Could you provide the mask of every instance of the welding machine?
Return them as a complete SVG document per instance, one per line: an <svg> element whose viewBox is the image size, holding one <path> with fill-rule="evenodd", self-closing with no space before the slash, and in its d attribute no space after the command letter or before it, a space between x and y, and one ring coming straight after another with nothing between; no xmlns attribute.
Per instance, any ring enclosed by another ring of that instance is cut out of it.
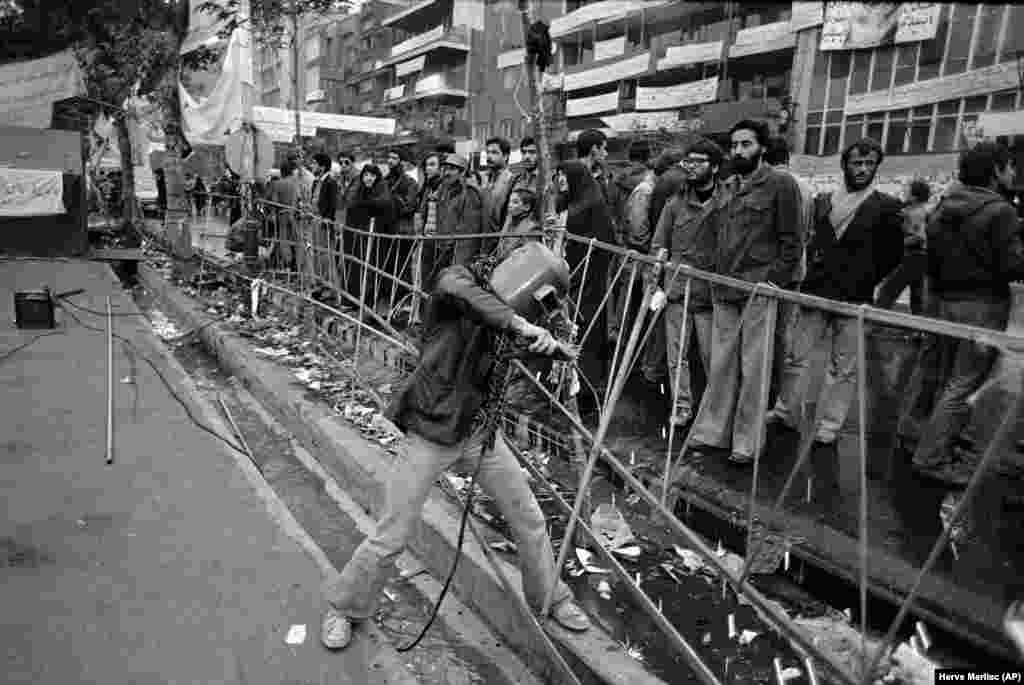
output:
<svg viewBox="0 0 1024 685"><path fill-rule="evenodd" d="M16 327L23 329L52 329L56 327L55 316L55 303L54 298L49 288L45 286L41 289L14 292L15 319Z"/></svg>

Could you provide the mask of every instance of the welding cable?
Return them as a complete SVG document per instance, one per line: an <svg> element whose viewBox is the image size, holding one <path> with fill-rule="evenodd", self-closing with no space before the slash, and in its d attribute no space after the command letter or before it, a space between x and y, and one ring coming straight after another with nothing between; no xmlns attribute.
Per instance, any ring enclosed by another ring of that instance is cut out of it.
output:
<svg viewBox="0 0 1024 685"><path fill-rule="evenodd" d="M143 354L133 342L113 332L112 336L134 350L135 355L146 363L154 372L171 395L183 409L190 420L196 427L212 436L237 452L252 460L248 453L242 448L223 436L215 430L207 426L197 419L184 399L176 392L171 383L164 375L157 365L148 356ZM106 330L86 324L70 310L65 309L65 312L83 328L106 335ZM258 469L259 465L253 462Z"/></svg>
<svg viewBox="0 0 1024 685"><path fill-rule="evenodd" d="M192 329L178 335L163 339L167 342L176 342L195 334L208 327L216 323L222 322L230 318L232 314L225 314L206 321ZM105 317L107 313L91 309L75 303L60 296L56 296L55 299L59 299L61 304L65 304L87 313ZM146 317L147 315L142 312L114 312L111 316L139 316Z"/></svg>
<svg viewBox="0 0 1024 685"><path fill-rule="evenodd" d="M64 331L51 331L34 336L34 337L29 340L21 344L16 346L0 355L0 363L2 363L18 352L30 346L42 338L64 333Z"/></svg>

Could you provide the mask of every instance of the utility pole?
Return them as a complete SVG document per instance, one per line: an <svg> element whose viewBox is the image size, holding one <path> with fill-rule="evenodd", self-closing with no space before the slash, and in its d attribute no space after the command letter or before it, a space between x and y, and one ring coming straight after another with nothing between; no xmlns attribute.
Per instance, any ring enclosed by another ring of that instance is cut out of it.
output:
<svg viewBox="0 0 1024 685"><path fill-rule="evenodd" d="M550 161L547 124L542 101L542 96L535 56L531 54L524 43L524 65L526 69L530 101L530 117L534 124L534 130L539 152L537 165L538 183L538 201L536 211L541 219L554 208L545 205L550 204L547 190ZM519 8L522 24L522 30L524 37L529 35L530 27L536 19L532 0L519 0Z"/></svg>

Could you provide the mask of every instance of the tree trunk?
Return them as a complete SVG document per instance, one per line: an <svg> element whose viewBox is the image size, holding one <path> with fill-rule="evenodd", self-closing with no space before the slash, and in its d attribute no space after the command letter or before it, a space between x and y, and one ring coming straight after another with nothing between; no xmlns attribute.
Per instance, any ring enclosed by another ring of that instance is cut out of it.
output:
<svg viewBox="0 0 1024 685"><path fill-rule="evenodd" d="M136 200L132 143L128 126L127 113L119 111L114 117L113 122L117 137L120 154L121 178L122 221L126 224L134 225L136 218Z"/></svg>
<svg viewBox="0 0 1024 685"><path fill-rule="evenodd" d="M293 0L291 17L292 27L291 53L292 67L292 82L294 114L296 152L302 156L302 143L300 113L301 105L299 91L300 82L299 63L299 54L300 50L299 39L299 17L298 10Z"/></svg>
<svg viewBox="0 0 1024 685"><path fill-rule="evenodd" d="M547 124L542 105L540 77L538 73L535 57L527 53L524 62L527 73L527 79L530 101L530 108L534 124L534 132L539 154L537 163L538 183L538 194L537 211L541 220L546 214L554 211L548 192L548 171L550 167L550 152L547 133ZM523 35L528 35L530 26L534 20L534 10L532 0L520 0L520 7Z"/></svg>

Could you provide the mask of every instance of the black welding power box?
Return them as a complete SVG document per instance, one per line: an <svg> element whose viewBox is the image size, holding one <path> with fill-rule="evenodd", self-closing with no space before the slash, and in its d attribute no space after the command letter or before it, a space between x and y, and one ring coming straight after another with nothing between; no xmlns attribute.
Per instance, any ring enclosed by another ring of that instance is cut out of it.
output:
<svg viewBox="0 0 1024 685"><path fill-rule="evenodd" d="M17 327L23 329L51 329L56 328L54 299L49 288L45 287L40 290L19 291L14 294L15 318Z"/></svg>

